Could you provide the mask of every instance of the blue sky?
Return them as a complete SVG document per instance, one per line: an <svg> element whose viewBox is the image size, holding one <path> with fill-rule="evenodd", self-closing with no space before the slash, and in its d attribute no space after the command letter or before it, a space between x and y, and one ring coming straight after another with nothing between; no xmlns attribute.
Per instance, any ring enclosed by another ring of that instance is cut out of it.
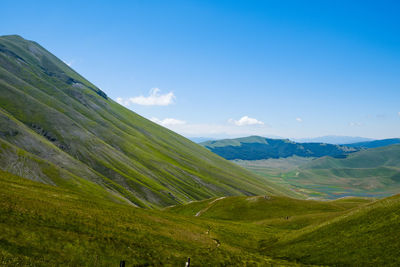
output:
<svg viewBox="0 0 400 267"><path fill-rule="evenodd" d="M56 1L14 1L4 0L1 7L0 34L17 34L41 44L103 90L111 97L143 116L187 136L232 137L251 135L277 136L295 138L329 135L361 136L375 138L400 137L400 15L400 4L396 1L154 1Z"/></svg>

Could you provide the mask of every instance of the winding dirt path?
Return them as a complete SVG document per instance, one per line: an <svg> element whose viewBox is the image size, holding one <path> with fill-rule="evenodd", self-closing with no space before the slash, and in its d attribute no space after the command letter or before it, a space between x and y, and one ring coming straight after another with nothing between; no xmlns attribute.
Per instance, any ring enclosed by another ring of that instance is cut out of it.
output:
<svg viewBox="0 0 400 267"><path fill-rule="evenodd" d="M226 197L222 197L218 198L210 202L207 207L203 209L198 212L197 212L195 216L197 217L199 216L205 212L216 202L225 198Z"/></svg>

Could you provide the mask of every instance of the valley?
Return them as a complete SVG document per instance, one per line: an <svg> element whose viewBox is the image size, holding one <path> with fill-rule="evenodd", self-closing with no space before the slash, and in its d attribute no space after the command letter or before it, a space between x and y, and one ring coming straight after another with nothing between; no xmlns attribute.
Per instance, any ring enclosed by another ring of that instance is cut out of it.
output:
<svg viewBox="0 0 400 267"><path fill-rule="evenodd" d="M16 35L0 36L0 266L116 266L123 260L130 266L184 266L187 259L191 259L191 266L385 266L400 266L400 244L396 238L400 229L400 145L397 139L371 141L354 144L299 143L284 139L274 139L257 136L209 141L198 144L136 113L114 101L109 96L39 44Z"/></svg>
<svg viewBox="0 0 400 267"><path fill-rule="evenodd" d="M230 160L248 170L298 194L304 198L327 199L335 199L348 196L375 197L380 198L390 196L399 191L400 187L399 173L400 151L399 139L391 139L370 141L361 143L347 144L340 148L343 154L329 155L331 149L328 144L318 143L312 143L314 147L318 147L320 156L301 156L297 155L299 147L305 148L308 143L293 143L288 147L288 141L265 139L258 136L238 139L209 141L201 144L214 151L211 147L219 148L222 156L226 153L233 155L239 155L239 159ZM260 156L265 158L253 160L244 160L240 158L256 158ZM348 153L347 147L357 149ZM259 147L260 142L265 145ZM230 159L230 155L225 158Z"/></svg>

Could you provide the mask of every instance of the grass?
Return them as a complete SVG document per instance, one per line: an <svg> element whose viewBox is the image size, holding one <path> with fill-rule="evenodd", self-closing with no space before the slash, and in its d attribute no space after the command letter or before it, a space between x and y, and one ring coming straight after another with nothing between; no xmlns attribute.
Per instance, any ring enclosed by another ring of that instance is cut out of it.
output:
<svg viewBox="0 0 400 267"><path fill-rule="evenodd" d="M400 229L399 217L400 215L400 196L396 195L367 205L322 224L317 227L308 227L299 232L287 236L272 246L265 248L267 254L291 260L295 259L307 264L317 263L323 265L333 265L380 266L398 266L400 263L400 243L398 239L398 233Z"/></svg>
<svg viewBox="0 0 400 267"><path fill-rule="evenodd" d="M118 204L99 198L52 186L30 181L0 170L0 265L69 266L116 266L120 260L126 260L129 266L136 265L165 266L184 266L187 257L191 257L193 266L267 266L271 264L292 265L288 262L283 260L274 260L257 252L257 241L264 234L257 226L244 228L240 225L193 218L160 211L154 211L137 208L128 205Z"/></svg>
<svg viewBox="0 0 400 267"><path fill-rule="evenodd" d="M400 243L397 237L399 226L400 195L376 201L365 198L348 198L331 201L321 201L299 200L282 197L230 197L219 199L215 198L167 208L159 211L136 208L127 204L117 203L95 196L27 180L0 170L0 265L11 266L108 266L117 265L120 260L126 260L129 266L184 266L187 256L192 259L193 266L263 266L320 265L395 266L400 264ZM202 210L200 216L193 216Z"/></svg>
<svg viewBox="0 0 400 267"><path fill-rule="evenodd" d="M367 198L346 198L330 201L313 201L297 200L280 197L273 197L269 200L262 197L230 197L214 202L210 199L208 208L191 203L180 207L171 207L169 211L181 214L186 214L185 208L193 213L201 209L205 210L199 217L220 221L240 223L243 227L254 226L264 229L268 233L258 240L258 251L275 259L282 259L303 264L327 265L336 266L398 266L400 262L400 243L398 239L400 208L400 195L375 201Z"/></svg>
<svg viewBox="0 0 400 267"><path fill-rule="evenodd" d="M264 222L269 219L287 219L287 217L292 219L297 216L301 216L311 214L334 213L341 212L370 202L370 199L363 199L351 198L339 201L326 201L302 200L285 197L275 196L263 196L243 197L239 196L237 197L232 197L208 200L199 202L195 202L184 205L174 206L166 209L170 212L185 215L189 215L193 216L202 211L199 217L213 219L241 222Z"/></svg>

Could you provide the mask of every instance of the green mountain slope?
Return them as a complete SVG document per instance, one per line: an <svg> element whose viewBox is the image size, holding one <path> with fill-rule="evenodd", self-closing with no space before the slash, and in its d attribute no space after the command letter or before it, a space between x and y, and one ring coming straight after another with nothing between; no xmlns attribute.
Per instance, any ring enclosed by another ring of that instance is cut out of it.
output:
<svg viewBox="0 0 400 267"><path fill-rule="evenodd" d="M353 196L372 196L381 197L395 194L400 191L400 145L392 145L383 147L359 151L350 155L344 159L337 159L329 157L325 157L313 160L299 167L299 168L284 175L284 179L291 184L300 187L314 190L325 193L327 197L336 197L352 195Z"/></svg>
<svg viewBox="0 0 400 267"><path fill-rule="evenodd" d="M310 157L320 157L325 156L342 157L350 153L357 151L359 149L343 146L320 143L298 143L285 139L272 139L256 136L250 136L250 137L209 141L200 144L224 158L230 160L238 159L245 160L257 160L273 158L284 158L293 156Z"/></svg>
<svg viewBox="0 0 400 267"><path fill-rule="evenodd" d="M32 179L69 188L82 187L84 182L91 190L100 191L109 198L124 199L140 207L148 207L163 206L222 195L280 194L284 191L263 179L217 156L198 145L160 126L149 121L109 99L106 94L35 42L28 41L18 36L2 36L0 40L0 138L1 144L0 167L4 170ZM52 174L42 166L52 166Z"/></svg>

